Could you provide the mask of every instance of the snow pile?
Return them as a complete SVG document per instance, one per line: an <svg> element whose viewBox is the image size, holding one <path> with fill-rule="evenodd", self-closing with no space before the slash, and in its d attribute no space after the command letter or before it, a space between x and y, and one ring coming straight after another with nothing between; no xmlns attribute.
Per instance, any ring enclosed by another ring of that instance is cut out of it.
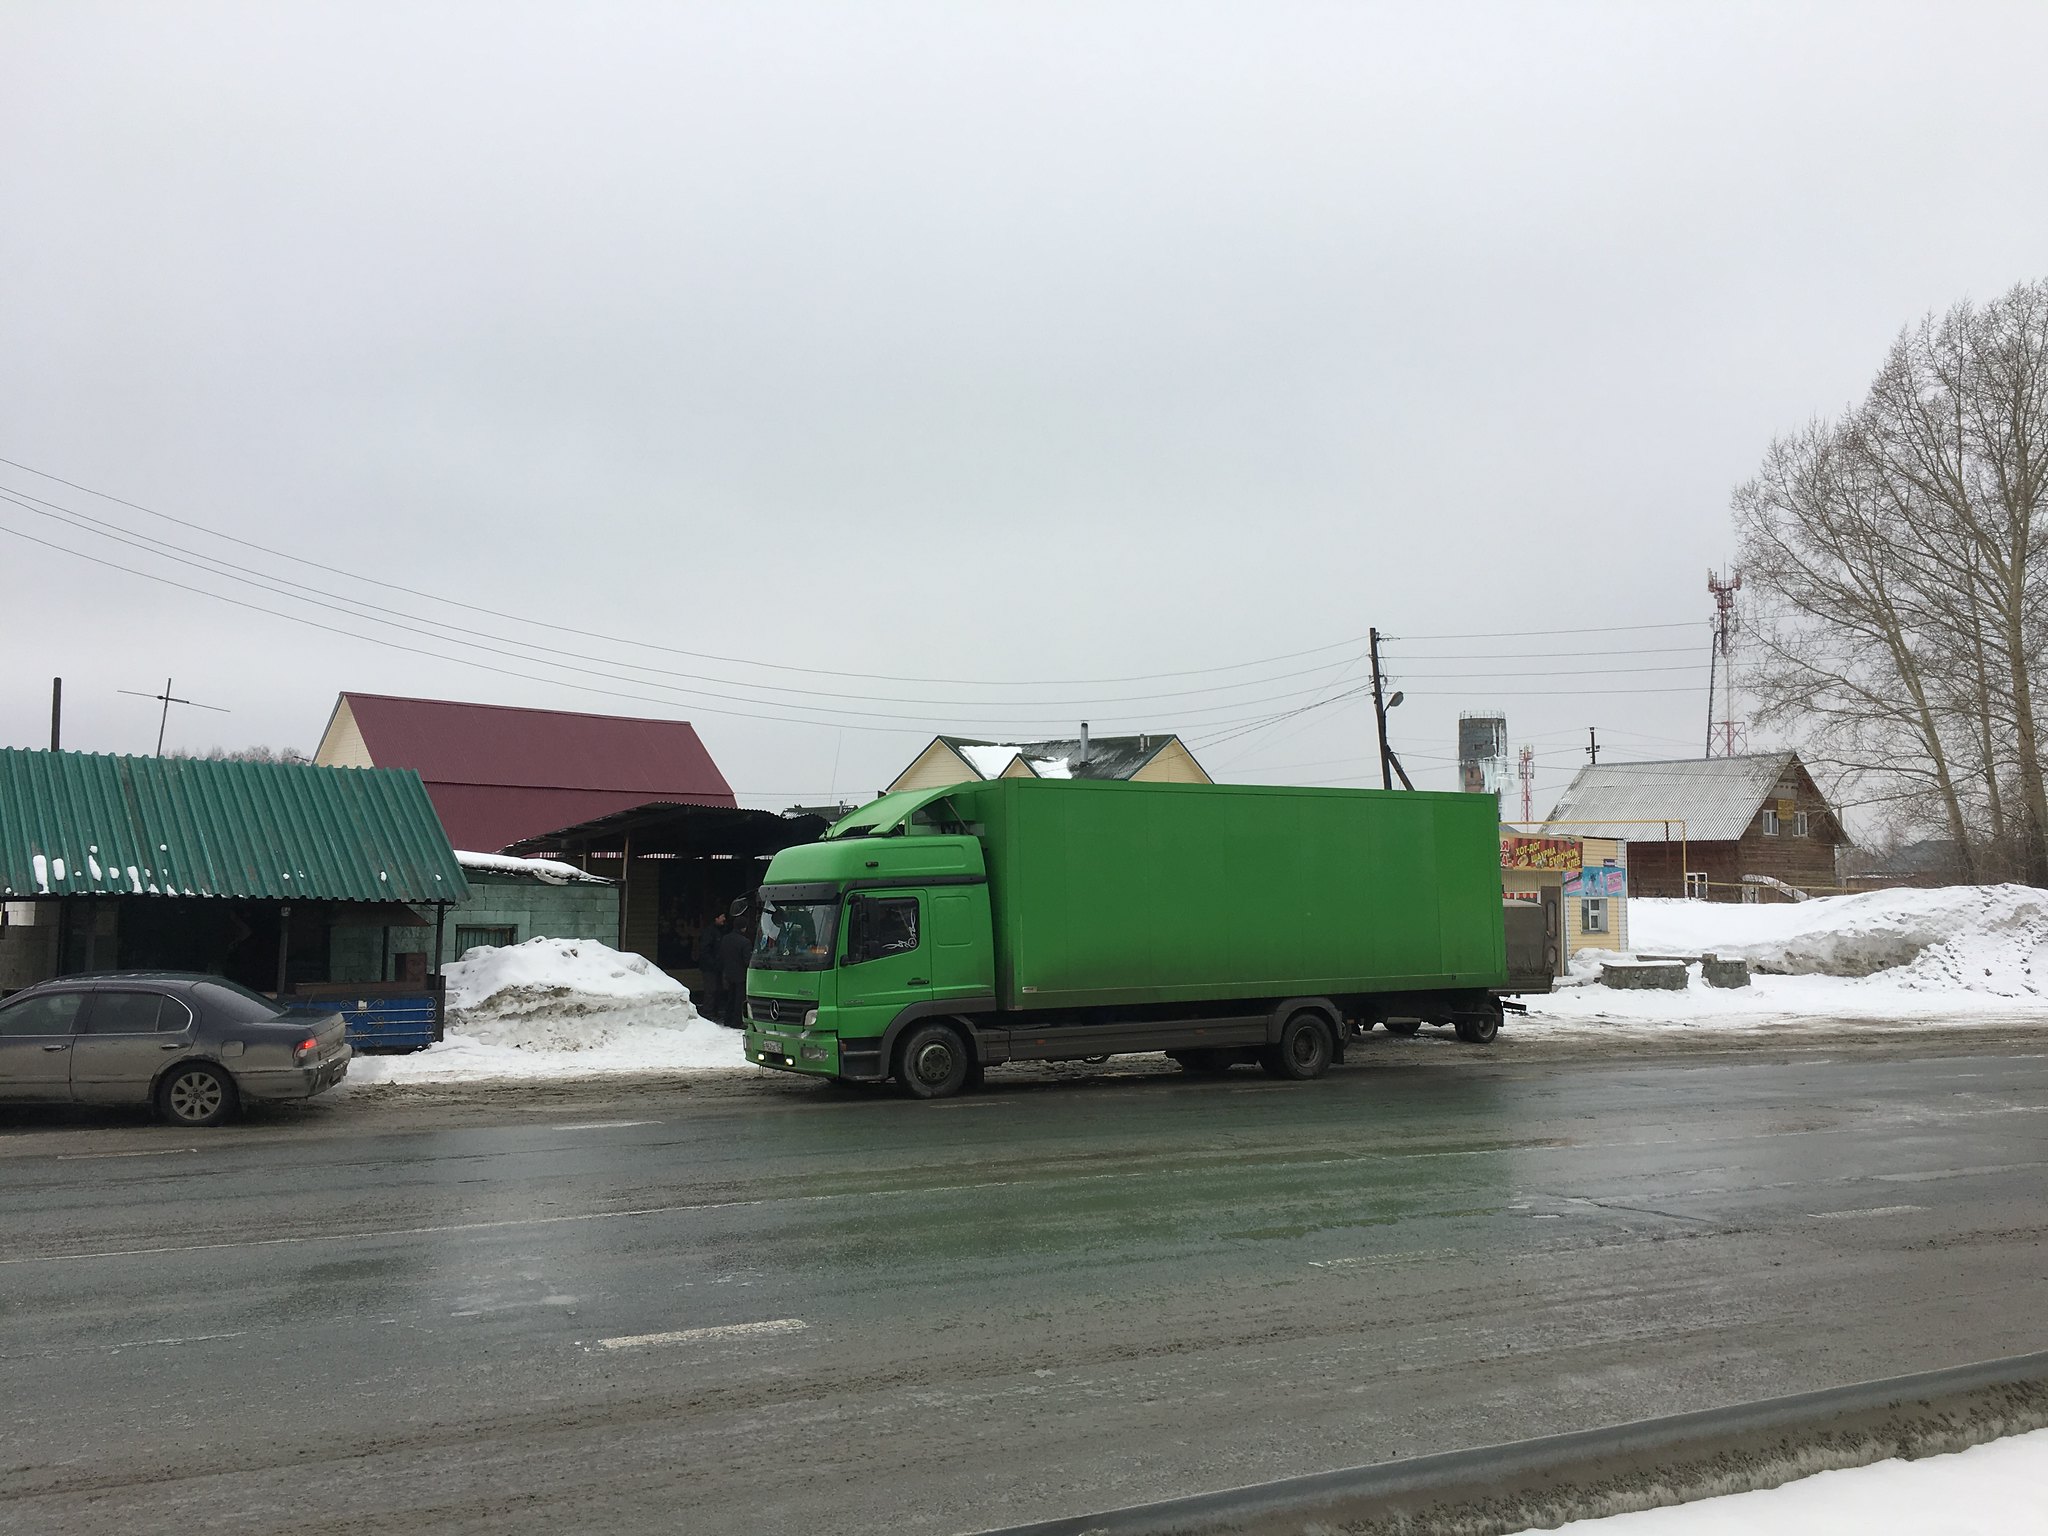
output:
<svg viewBox="0 0 2048 1536"><path fill-rule="evenodd" d="M2048 1431L2037 1431L1914 1461L1894 1459L1859 1468L1826 1471L1781 1486L1639 1512L1573 1522L1554 1528L1561 1536L1826 1536L2003 1536L2048 1530L2042 1511L2048 1503Z"/></svg>
<svg viewBox="0 0 2048 1536"><path fill-rule="evenodd" d="M680 1009L673 1023L695 1016L688 989L637 954L621 953L595 940L542 938L507 947L478 946L444 968L450 1022L465 1025L548 1016L630 1013L657 1016Z"/></svg>
<svg viewBox="0 0 2048 1536"><path fill-rule="evenodd" d="M638 955L621 953L593 940L537 938L513 947L476 947L445 968L448 1010L445 1041L410 1056L359 1056L351 1068L350 1082L421 1082L503 1078L557 1078L619 1072L680 1071L744 1067L742 1035L699 1017L686 988Z"/></svg>
<svg viewBox="0 0 2048 1536"><path fill-rule="evenodd" d="M2015 996L2013 977L2026 969L2048 930L2048 892L2011 884L1878 891L1791 904L1740 904L1640 899L1630 904L1632 936L1639 952L1697 955L1703 951L1750 960L1753 971L1790 975L1867 976L1912 966L1932 950L1926 974L1929 982L1970 985L1969 977L1984 979L1988 963L1992 985L1980 988Z"/></svg>

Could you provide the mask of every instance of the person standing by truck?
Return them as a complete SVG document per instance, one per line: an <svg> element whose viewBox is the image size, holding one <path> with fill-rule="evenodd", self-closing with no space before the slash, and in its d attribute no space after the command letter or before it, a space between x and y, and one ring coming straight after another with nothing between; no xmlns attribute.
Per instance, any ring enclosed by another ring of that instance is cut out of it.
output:
<svg viewBox="0 0 2048 1536"><path fill-rule="evenodd" d="M696 1000L699 1011L704 1017L716 1019L721 1017L722 965L720 942L728 926L727 914L721 909L703 923L696 938L695 957L701 976L700 996Z"/></svg>
<svg viewBox="0 0 2048 1536"><path fill-rule="evenodd" d="M717 947L720 975L718 1020L730 1027L743 1028L745 988L751 948L749 936L741 925L726 920L722 913L720 920L724 925Z"/></svg>

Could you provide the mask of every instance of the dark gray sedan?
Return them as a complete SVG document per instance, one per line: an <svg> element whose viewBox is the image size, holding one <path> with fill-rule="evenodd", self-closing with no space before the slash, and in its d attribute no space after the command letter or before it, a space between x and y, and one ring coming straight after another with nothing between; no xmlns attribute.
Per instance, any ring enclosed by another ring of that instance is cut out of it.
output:
<svg viewBox="0 0 2048 1536"><path fill-rule="evenodd" d="M233 1116L244 1101L309 1098L344 1078L352 1054L340 1014L297 1019L266 997L219 977L171 972L131 972L64 978L39 984L0 1000L0 1102L153 1104L166 1120L188 1127L213 1126Z"/></svg>

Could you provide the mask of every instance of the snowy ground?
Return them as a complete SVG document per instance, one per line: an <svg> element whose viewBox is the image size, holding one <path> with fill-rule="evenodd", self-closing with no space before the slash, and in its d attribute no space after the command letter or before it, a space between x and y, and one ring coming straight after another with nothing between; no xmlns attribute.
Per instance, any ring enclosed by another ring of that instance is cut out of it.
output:
<svg viewBox="0 0 2048 1536"><path fill-rule="evenodd" d="M349 1085L517 1079L554 1079L615 1073L738 1069L745 1065L740 1034L699 1017L687 989L637 955L622 954L594 941L538 938L510 948L475 948L447 967L449 1016L444 1041L422 1052L399 1056L359 1056L350 1067Z"/></svg>
<svg viewBox="0 0 2048 1536"><path fill-rule="evenodd" d="M2007 885L1876 892L1793 903L1752 905L1641 899L1630 902L1631 935L1637 955L1717 955L1749 960L1755 976L1747 989L1707 988L1694 965L1684 992L1621 991L1598 984L1604 952L1586 951L1573 957L1572 973L1551 996L1529 999L1531 1022L1553 1029L1676 1026L1741 1029L1774 1026L1801 1019L1899 1024L1915 1028L1938 1022L2048 1021L2048 892Z"/></svg>
<svg viewBox="0 0 2048 1536"><path fill-rule="evenodd" d="M1944 1023L2048 1023L2048 894L2017 886L1878 892L1792 904L1748 905L1638 899L1631 904L1631 932L1640 954L1743 956L1759 971L1749 988L1723 990L1702 985L1696 964L1684 992L1621 991L1598 984L1603 952L1582 953L1557 993L1528 999L1531 1014L1512 1028L1545 1034L1655 1032L1670 1028L1756 1030L1849 1022L1917 1028ZM568 1078L627 1072L690 1072L745 1068L740 1034L699 1018L686 989L642 959L590 941L538 939L514 947L474 949L450 966L447 1040L413 1056L360 1056L350 1072L350 1084Z"/></svg>
<svg viewBox="0 0 2048 1536"><path fill-rule="evenodd" d="M1835 1536L2007 1536L2048 1532L2048 1429L1909 1462L1894 1459L1861 1468L1827 1471L1779 1487L1600 1519L1571 1522L1555 1529L1570 1536Z"/></svg>

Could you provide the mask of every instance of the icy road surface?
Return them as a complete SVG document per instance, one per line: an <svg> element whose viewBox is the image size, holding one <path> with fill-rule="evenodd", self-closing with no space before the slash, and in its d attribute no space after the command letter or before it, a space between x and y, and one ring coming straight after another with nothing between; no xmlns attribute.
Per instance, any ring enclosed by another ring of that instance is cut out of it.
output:
<svg viewBox="0 0 2048 1536"><path fill-rule="evenodd" d="M1201 1084L1166 1070L993 1073L988 1094L932 1106L787 1078L718 1074L654 1084L404 1087L266 1113L236 1129L184 1134L111 1112L12 1111L0 1124L0 1283L6 1295L0 1529L27 1531L549 1532L952 1533L1951 1365L2048 1345L2048 1041L1953 1029L1784 1047L1719 1035L1639 1052L1585 1040L1509 1053L1377 1034L1323 1081L1279 1084L1248 1070Z"/></svg>

